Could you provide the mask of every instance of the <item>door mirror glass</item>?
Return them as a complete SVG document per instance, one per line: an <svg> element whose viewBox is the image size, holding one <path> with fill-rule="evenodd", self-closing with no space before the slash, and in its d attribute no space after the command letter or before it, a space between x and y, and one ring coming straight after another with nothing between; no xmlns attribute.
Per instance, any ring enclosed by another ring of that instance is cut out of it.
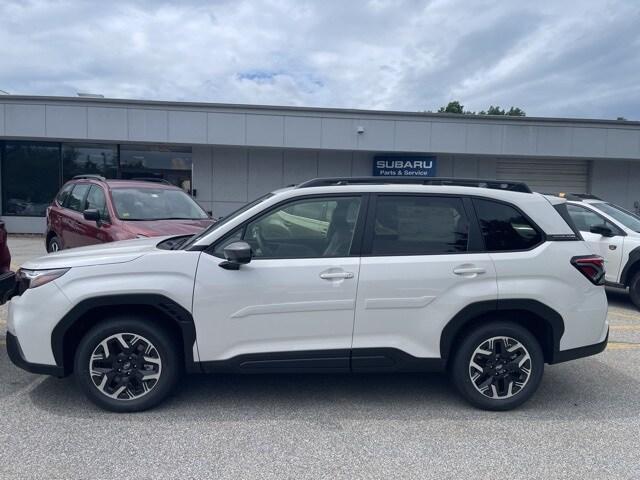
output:
<svg viewBox="0 0 640 480"><path fill-rule="evenodd" d="M615 235L613 231L608 227L605 225L595 225L590 227L590 232L592 233L601 235L605 237L614 237Z"/></svg>
<svg viewBox="0 0 640 480"><path fill-rule="evenodd" d="M96 209L87 209L83 211L83 216L85 220L99 222L100 220L100 214L98 210Z"/></svg>
<svg viewBox="0 0 640 480"><path fill-rule="evenodd" d="M228 244L224 249L224 254L227 261L222 263L223 268L234 266L232 269L237 269L241 265L250 263L252 256L252 251L251 246L246 242L242 241L239 241Z"/></svg>

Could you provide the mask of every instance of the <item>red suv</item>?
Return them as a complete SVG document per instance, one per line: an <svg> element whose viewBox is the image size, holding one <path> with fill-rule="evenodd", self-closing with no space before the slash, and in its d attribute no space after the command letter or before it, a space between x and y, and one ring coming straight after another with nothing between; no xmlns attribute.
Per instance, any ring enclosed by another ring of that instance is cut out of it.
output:
<svg viewBox="0 0 640 480"><path fill-rule="evenodd" d="M142 237L189 234L197 233L214 222L200 206L180 188L168 184L139 180L109 180L96 175L84 175L75 177L63 186L47 210L47 224L46 247L48 252L53 252L67 248Z"/></svg>

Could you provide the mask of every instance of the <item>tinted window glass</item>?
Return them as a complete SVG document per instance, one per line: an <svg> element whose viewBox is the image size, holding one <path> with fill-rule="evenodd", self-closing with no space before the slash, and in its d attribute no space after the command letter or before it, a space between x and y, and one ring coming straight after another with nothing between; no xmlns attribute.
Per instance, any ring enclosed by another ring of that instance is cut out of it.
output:
<svg viewBox="0 0 640 480"><path fill-rule="evenodd" d="M63 176L65 181L71 179L76 175L85 174L101 175L107 178L116 178L117 174L117 147L113 145L79 144L63 144L62 148L63 170Z"/></svg>
<svg viewBox="0 0 640 480"><path fill-rule="evenodd" d="M172 184L178 186L187 192L191 193L192 154L191 147L151 145L122 145L120 151L120 162L122 178L127 179L142 178L166 180Z"/></svg>
<svg viewBox="0 0 640 480"><path fill-rule="evenodd" d="M249 223L244 230L243 240L251 244L255 258L303 258L348 256L350 253L361 201L360 197L342 197L340 198L301 200L279 208Z"/></svg>
<svg viewBox="0 0 640 480"><path fill-rule="evenodd" d="M373 255L406 255L441 254L467 251L469 223L464 210L462 200L458 198L419 196L380 196L377 200L372 251Z"/></svg>
<svg viewBox="0 0 640 480"><path fill-rule="evenodd" d="M146 187L142 188L132 188L112 188L111 193L114 207L118 218L130 221L180 219L207 219L207 215L197 203L188 195L179 189Z"/></svg>
<svg viewBox="0 0 640 480"><path fill-rule="evenodd" d="M82 211L84 210L83 206L84 198L89 188L89 184L76 184L72 191L69 195L65 206L70 209L77 211Z"/></svg>
<svg viewBox="0 0 640 480"><path fill-rule="evenodd" d="M475 205L487 251L503 251L526 250L535 246L541 241L542 236L528 220L514 208L508 205L487 200L474 199Z"/></svg>
<svg viewBox="0 0 640 480"><path fill-rule="evenodd" d="M104 190L100 187L96 185L92 185L87 196L86 201L85 209L94 209L98 210L102 219L108 219L108 212L106 206L106 200Z"/></svg>
<svg viewBox="0 0 640 480"><path fill-rule="evenodd" d="M605 226L617 233L619 229L599 215L592 211L584 207L571 204L567 205L568 211L576 226L580 231L587 232L594 226Z"/></svg>
<svg viewBox="0 0 640 480"><path fill-rule="evenodd" d="M61 185L60 178L60 146L56 144L21 142L6 142L4 154L2 160L2 206L4 215L35 216L44 216L47 207L55 197Z"/></svg>
<svg viewBox="0 0 640 480"><path fill-rule="evenodd" d="M56 198L57 202L61 205L63 205L70 192L74 185L75 184L69 183L64 186L58 194Z"/></svg>
<svg viewBox="0 0 640 480"><path fill-rule="evenodd" d="M640 217L614 204L608 203L599 203L594 206L615 219L628 228L637 232L640 232Z"/></svg>

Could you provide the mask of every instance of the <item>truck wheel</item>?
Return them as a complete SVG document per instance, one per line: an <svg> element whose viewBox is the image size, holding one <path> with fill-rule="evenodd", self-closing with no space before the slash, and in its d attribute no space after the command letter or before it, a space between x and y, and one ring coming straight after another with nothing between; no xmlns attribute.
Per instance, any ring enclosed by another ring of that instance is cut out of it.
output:
<svg viewBox="0 0 640 480"><path fill-rule="evenodd" d="M542 379L544 367L543 353L537 340L528 330L516 324L503 321L496 321L478 327L472 330L464 337L455 354L451 368L451 372L453 383L464 398L474 406L487 410L510 410L524 403L535 393Z"/></svg>
<svg viewBox="0 0 640 480"><path fill-rule="evenodd" d="M128 316L121 316L108 319L91 328L80 342L75 354L74 371L78 384L91 401L105 409L116 412L132 412L146 410L158 404L170 394L179 377L181 364L177 349L169 334L148 319Z"/></svg>

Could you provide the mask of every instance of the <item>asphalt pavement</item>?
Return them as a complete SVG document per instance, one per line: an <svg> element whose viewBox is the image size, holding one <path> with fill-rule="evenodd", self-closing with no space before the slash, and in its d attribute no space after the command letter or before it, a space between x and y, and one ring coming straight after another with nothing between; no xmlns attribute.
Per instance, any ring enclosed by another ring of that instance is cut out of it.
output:
<svg viewBox="0 0 640 480"><path fill-rule="evenodd" d="M631 305L625 293L610 291L611 346L598 356L547 367L542 385L534 398L516 411L500 413L479 411L461 401L443 374L361 375L194 376L184 379L174 396L153 411L124 415L103 412L88 402L76 388L73 378L59 379L29 374L14 367L0 347L0 478L154 478L296 478L470 478L640 478L640 313ZM44 251L41 238L9 238L15 265ZM0 310L0 331L4 332L5 309Z"/></svg>

